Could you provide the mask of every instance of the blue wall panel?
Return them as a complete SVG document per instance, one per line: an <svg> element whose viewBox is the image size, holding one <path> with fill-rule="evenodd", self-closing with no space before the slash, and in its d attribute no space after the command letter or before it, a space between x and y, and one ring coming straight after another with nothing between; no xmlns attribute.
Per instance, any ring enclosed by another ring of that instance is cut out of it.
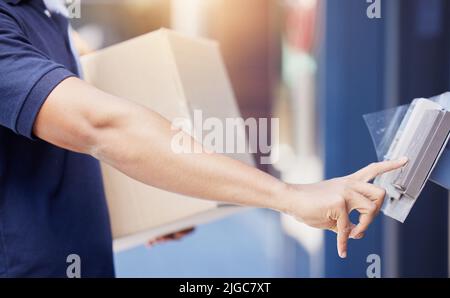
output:
<svg viewBox="0 0 450 298"><path fill-rule="evenodd" d="M411 0L401 2L400 26L399 73L399 103L407 103L418 97L429 97L440 94L449 90L450 73L450 21L448 17L450 13L450 3L446 0ZM447 277L448 265L448 191L432 183L428 184L405 223L399 226L398 252L399 266L399 275L405 277Z"/></svg>
<svg viewBox="0 0 450 298"><path fill-rule="evenodd" d="M368 5L365 0L346 0L344 1L326 1L325 17L326 21L326 38L321 52L320 61L321 83L319 90L322 119L322 139L325 146L324 154L327 178L348 174L375 159L370 140L361 116L365 113L382 109L384 103L389 103L384 94L396 94L396 104L408 103L413 99L419 97L429 97L449 90L450 73L450 3L445 0L417 0L399 1L399 14L389 14L385 9L393 9L386 2L382 0L382 20L368 19L365 12ZM335 251L335 235L329 233L326 238L326 276L342 276L364 277L367 265L365 261L368 254L377 253L383 258L382 251L383 240L387 240L387 236L382 234L381 220L390 222L390 227L396 230L395 238L388 240L397 242L387 253L394 255L396 273L401 277L444 277L448 275L448 192L430 182L424 191L405 224L393 224L382 216L370 228L365 240L353 242L350 246L348 260L339 260ZM384 51L389 48L386 37L387 32L398 28L397 52L389 52L389 61ZM399 69L395 84L384 84L386 68ZM395 92L389 92L388 88L396 88ZM395 65L387 65L386 60Z"/></svg>
<svg viewBox="0 0 450 298"><path fill-rule="evenodd" d="M379 110L383 107L384 19L368 19L366 12L368 5L366 1L356 0L327 1L324 14L326 25L326 39L322 49L320 60L320 77L319 94L322 119L321 123L323 144L325 145L324 157L326 162L325 171L327 178L345 175L355 171L371 162L376 161L376 156L372 146L370 138L362 117L363 114ZM347 260L340 260L336 252L336 237L332 232L326 234L326 276L333 277L364 277L367 268L366 257L371 254L382 254L382 240L380 219L376 220L363 240L350 242Z"/></svg>

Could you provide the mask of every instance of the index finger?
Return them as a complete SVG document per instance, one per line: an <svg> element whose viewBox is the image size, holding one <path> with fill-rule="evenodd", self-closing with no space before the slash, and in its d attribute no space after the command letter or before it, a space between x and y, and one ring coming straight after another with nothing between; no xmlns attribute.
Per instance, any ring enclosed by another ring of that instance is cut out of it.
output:
<svg viewBox="0 0 450 298"><path fill-rule="evenodd" d="M393 160L373 163L365 167L349 176L355 179L362 181L367 182L384 173L392 171L400 168L404 166L409 160L405 157L404 157L397 160Z"/></svg>

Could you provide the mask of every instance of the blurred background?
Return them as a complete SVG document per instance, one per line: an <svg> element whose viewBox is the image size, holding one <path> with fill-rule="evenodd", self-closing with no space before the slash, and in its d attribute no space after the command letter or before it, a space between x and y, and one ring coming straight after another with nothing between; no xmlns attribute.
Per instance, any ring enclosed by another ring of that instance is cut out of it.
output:
<svg viewBox="0 0 450 298"><path fill-rule="evenodd" d="M273 149L279 152L280 160L272 166L259 165L261 169L292 183L308 183L348 174L377 159L362 115L409 102L414 98L435 96L450 89L450 2L445 0L380 0L381 18L368 18L367 11L370 0L104 0L82 0L81 19L72 19L73 25L92 47L99 49L163 27L170 28L192 36L200 36L218 40L243 117L280 117L279 144ZM430 182L405 224L399 224L381 214L362 240L350 242L348 259L340 260L336 252L335 235L309 228L288 217L264 210L253 210L197 228L195 232L179 241L152 247L141 247L115 254L117 277L366 277L367 257L372 254L380 255L383 277L449 277L449 221L448 192Z"/></svg>

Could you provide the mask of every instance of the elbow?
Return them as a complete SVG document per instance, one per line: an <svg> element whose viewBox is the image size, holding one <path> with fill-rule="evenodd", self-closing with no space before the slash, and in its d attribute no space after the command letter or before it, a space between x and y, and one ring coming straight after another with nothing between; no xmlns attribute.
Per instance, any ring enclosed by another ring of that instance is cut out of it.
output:
<svg viewBox="0 0 450 298"><path fill-rule="evenodd" d="M121 109L112 111L109 113L92 117L85 117L86 120L84 125L80 126L75 133L83 146L82 151L101 161L109 164L113 166L120 166L133 162L137 157L135 146L132 146L140 136L140 132L145 122L140 116L143 111L127 105Z"/></svg>
<svg viewBox="0 0 450 298"><path fill-rule="evenodd" d="M125 100L107 94L77 79L69 78L58 85L50 94L38 113L33 130L35 136L56 146L72 151L91 155L101 160L107 158L117 152L115 148L122 143L121 136L131 120L136 107Z"/></svg>
<svg viewBox="0 0 450 298"><path fill-rule="evenodd" d="M87 154L94 156L98 155L99 148L101 143L101 129L88 121L84 120L80 120L77 125L70 126L63 130L66 134L57 139L60 141L55 145L76 152L80 153Z"/></svg>
<svg viewBox="0 0 450 298"><path fill-rule="evenodd" d="M74 139L77 139L76 143L80 146L79 150L83 153L90 155L99 160L104 161L111 158L114 153L112 149L117 142L116 140L120 134L121 127L116 120L115 122L113 115L109 116L105 116L100 118L96 117L85 117L85 121L73 131Z"/></svg>
<svg viewBox="0 0 450 298"><path fill-rule="evenodd" d="M46 122L42 121L35 128L35 134L42 139L59 147L72 151L93 156L99 158L101 155L102 148L105 144L107 131L113 130L114 124L110 116L104 116L102 112L95 115L92 113L80 113L65 113L57 116L53 116L50 122L48 116Z"/></svg>

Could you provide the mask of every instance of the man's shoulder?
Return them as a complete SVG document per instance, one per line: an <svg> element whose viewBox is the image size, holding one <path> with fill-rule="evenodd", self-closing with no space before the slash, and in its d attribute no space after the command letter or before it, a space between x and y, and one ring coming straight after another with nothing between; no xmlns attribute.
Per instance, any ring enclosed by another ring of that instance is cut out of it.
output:
<svg viewBox="0 0 450 298"><path fill-rule="evenodd" d="M15 23L20 24L19 19L20 19L18 15L15 11L14 6L8 4L8 2L4 0L0 0L0 26L5 23L10 24Z"/></svg>
<svg viewBox="0 0 450 298"><path fill-rule="evenodd" d="M8 10L10 8L8 4L3 0L0 0L0 10Z"/></svg>
<svg viewBox="0 0 450 298"><path fill-rule="evenodd" d="M5 14L14 15L14 7L10 5L7 1L3 0L0 0L0 12L1 14Z"/></svg>
<svg viewBox="0 0 450 298"><path fill-rule="evenodd" d="M9 9L10 11L11 7L11 6L9 2L5 0L0 0L0 8L3 9Z"/></svg>
<svg viewBox="0 0 450 298"><path fill-rule="evenodd" d="M5 5L11 7L9 6L20 4L18 3L23 1L21 0L0 0L0 5Z"/></svg>

